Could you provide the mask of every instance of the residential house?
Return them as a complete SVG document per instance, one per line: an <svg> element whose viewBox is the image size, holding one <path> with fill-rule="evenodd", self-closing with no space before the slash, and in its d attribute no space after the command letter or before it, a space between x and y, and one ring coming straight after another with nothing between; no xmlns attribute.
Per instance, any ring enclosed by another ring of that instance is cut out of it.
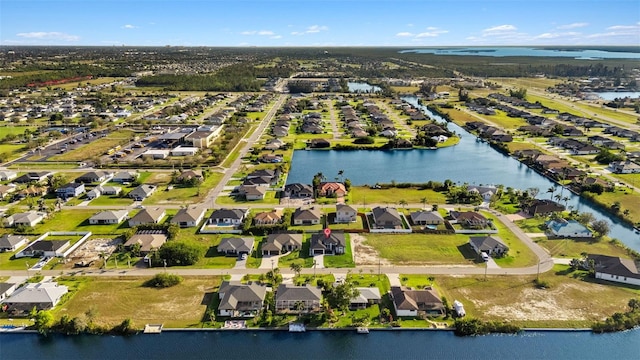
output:
<svg viewBox="0 0 640 360"><path fill-rule="evenodd" d="M66 199L76 197L84 193L85 191L85 185L82 183L70 183L56 189L56 194L58 198Z"/></svg>
<svg viewBox="0 0 640 360"><path fill-rule="evenodd" d="M184 170L186 171L182 171L176 178L176 181L180 183L194 181L198 182L202 182L204 179L202 172L198 170Z"/></svg>
<svg viewBox="0 0 640 360"><path fill-rule="evenodd" d="M140 246L140 251L141 255L145 255L152 251L160 248L167 240L167 235L163 231L159 230L143 230L145 231L140 231L135 234L125 242L124 247L131 250L136 243Z"/></svg>
<svg viewBox="0 0 640 360"><path fill-rule="evenodd" d="M121 187L113 186L100 186L96 188L99 188L102 195L110 195L115 196L119 195L122 190L122 188Z"/></svg>
<svg viewBox="0 0 640 360"><path fill-rule="evenodd" d="M68 292L68 288L64 285L60 285L55 282L43 282L39 283L28 283L14 291L4 302L8 307L7 311L12 314L26 314L35 308L37 310L47 310L55 307L64 295Z"/></svg>
<svg viewBox="0 0 640 360"><path fill-rule="evenodd" d="M5 219L5 226L9 227L24 226L32 227L41 222L44 218L45 214L43 213L32 211L28 211L30 212L18 213L14 214L10 216Z"/></svg>
<svg viewBox="0 0 640 360"><path fill-rule="evenodd" d="M189 208L182 208L171 218L170 223L174 224L178 224L181 228L198 226L199 223L203 220L206 210L205 208L197 207L191 207Z"/></svg>
<svg viewBox="0 0 640 360"><path fill-rule="evenodd" d="M350 309L363 309L371 305L375 304L379 304L381 300L381 295L379 289L376 287L358 287L354 288L358 291L358 295L351 299L349 305Z"/></svg>
<svg viewBox="0 0 640 360"><path fill-rule="evenodd" d="M70 245L70 240L40 240L32 243L15 255L16 258L27 257L63 257L65 251Z"/></svg>
<svg viewBox="0 0 640 360"><path fill-rule="evenodd" d="M307 209L299 208L296 209L292 217L293 221L293 225L313 225L320 224L322 219L322 213L320 209L315 207L312 207Z"/></svg>
<svg viewBox="0 0 640 360"><path fill-rule="evenodd" d="M258 213L254 216L253 221L254 225L260 226L263 225L273 225L281 223L283 219L281 210L274 210L268 211Z"/></svg>
<svg viewBox="0 0 640 360"><path fill-rule="evenodd" d="M124 221L128 216L128 210L108 210L106 211L102 211L98 213L89 218L89 223L92 225L101 225L114 224L118 224Z"/></svg>
<svg viewBox="0 0 640 360"><path fill-rule="evenodd" d="M391 295L393 303L397 316L402 317L415 317L424 314L428 316L440 316L445 314L445 308L437 291L431 287L426 287L421 290L416 290L406 287L391 286Z"/></svg>
<svg viewBox="0 0 640 360"><path fill-rule="evenodd" d="M252 253L254 244L254 237L232 237L230 238L223 238L217 247L217 251L220 253L223 253L227 256L238 256L244 254L250 255Z"/></svg>
<svg viewBox="0 0 640 360"><path fill-rule="evenodd" d="M356 222L358 213L356 209L349 205L343 204L337 204L336 207L335 223L343 223Z"/></svg>
<svg viewBox="0 0 640 360"><path fill-rule="evenodd" d="M146 208L139 212L128 221L129 226L132 227L140 225L151 224L159 224L166 215L165 209L161 208Z"/></svg>
<svg viewBox="0 0 640 360"><path fill-rule="evenodd" d="M122 171L123 172L119 172L114 175L111 181L122 184L126 183L130 183L134 181L139 177L139 173L134 172Z"/></svg>
<svg viewBox="0 0 640 360"><path fill-rule="evenodd" d="M623 174L640 173L640 165L628 160L624 161L619 161L613 162L609 165L613 172Z"/></svg>
<svg viewBox="0 0 640 360"><path fill-rule="evenodd" d="M5 299L9 296L17 289L20 284L16 283L0 283L0 303L3 303Z"/></svg>
<svg viewBox="0 0 640 360"><path fill-rule="evenodd" d="M372 211L373 222L372 227L379 229L403 229L403 223L402 218L399 212L395 208L387 207L374 207Z"/></svg>
<svg viewBox="0 0 640 360"><path fill-rule="evenodd" d="M28 243L29 239L25 237L20 235L5 234L0 237L0 252L11 252L15 251L22 246L27 243Z"/></svg>
<svg viewBox="0 0 640 360"><path fill-rule="evenodd" d="M136 201L142 201L152 195L156 190L156 186L144 184L142 184L137 187L129 192L128 196Z"/></svg>
<svg viewBox="0 0 640 360"><path fill-rule="evenodd" d="M457 223L461 225L466 228L477 229L482 229L488 226L488 220L482 215L476 212L470 211L466 212L450 211L450 215L453 220Z"/></svg>
<svg viewBox="0 0 640 360"><path fill-rule="evenodd" d="M2 171L0 171L0 181L9 181L14 179L17 178L17 173L12 171L6 170Z"/></svg>
<svg viewBox="0 0 640 360"><path fill-rule="evenodd" d="M325 232L311 234L309 254L311 256L322 254L327 255L337 255L344 254L346 250L346 241L345 234L341 232L337 232L333 231L328 236Z"/></svg>
<svg viewBox="0 0 640 360"><path fill-rule="evenodd" d="M268 186L262 185L241 185L238 189L238 194L243 197L248 201L262 200L265 196L268 188Z"/></svg>
<svg viewBox="0 0 640 360"><path fill-rule="evenodd" d="M101 183L112 178L114 174L102 171L92 171L84 174L74 180L74 182L79 183Z"/></svg>
<svg viewBox="0 0 640 360"><path fill-rule="evenodd" d="M45 181L50 177L53 176L53 173L45 171L41 171L43 172L29 172L13 180L15 181L12 182L19 183L41 183Z"/></svg>
<svg viewBox="0 0 640 360"><path fill-rule="evenodd" d="M218 292L218 296L220 300L218 307L218 313L220 316L239 317L254 317L259 314L263 307L267 289L266 285L262 285L255 283L243 284L238 281L224 281L220 286Z"/></svg>
<svg viewBox="0 0 640 360"><path fill-rule="evenodd" d="M295 183L286 185L284 189L284 193L285 197L294 198L310 199L314 197L313 189L311 185L298 183Z"/></svg>
<svg viewBox="0 0 640 360"><path fill-rule="evenodd" d="M321 308L322 292L321 287L316 287L308 285L300 286L296 286L289 284L281 284L277 289L275 298L276 306L276 313L291 313L295 314L320 312Z"/></svg>
<svg viewBox="0 0 640 360"><path fill-rule="evenodd" d="M86 193L86 199L91 200L93 200L101 196L102 195L101 188L98 186L91 190Z"/></svg>
<svg viewBox="0 0 640 360"><path fill-rule="evenodd" d="M308 142L308 146L312 148L328 148L331 146L330 142L326 139L322 139L318 138L320 139L312 139Z"/></svg>
<svg viewBox="0 0 640 360"><path fill-rule="evenodd" d="M412 212L410 215L411 220L414 225L439 225L444 224L444 220L442 216L436 211L428 211L422 210L420 211Z"/></svg>
<svg viewBox="0 0 640 360"><path fill-rule="evenodd" d="M593 263L595 272L595 277L598 279L633 285L640 286L640 272L638 271L638 267L635 261L631 259L611 256L590 254L587 258L587 263Z"/></svg>
<svg viewBox="0 0 640 360"><path fill-rule="evenodd" d="M236 225L234 226L242 225L245 218L248 213L248 209L216 209L211 215L208 220L209 224L221 226L229 226Z"/></svg>
<svg viewBox="0 0 640 360"><path fill-rule="evenodd" d="M574 220L568 220L561 219L557 220L551 220L546 223L547 229L547 233L550 237L557 238L589 238L593 237L593 233L586 227L578 222Z"/></svg>
<svg viewBox="0 0 640 360"><path fill-rule="evenodd" d="M15 185L11 184L9 185L0 185L0 199L3 199L9 195L14 193L17 191L17 187Z"/></svg>
<svg viewBox="0 0 640 360"><path fill-rule="evenodd" d="M545 199L535 199L531 205L524 209L524 212L531 216L540 215L548 215L555 212L561 212L565 210L564 206L558 203L551 200Z"/></svg>
<svg viewBox="0 0 640 360"><path fill-rule="evenodd" d="M300 250L302 246L303 235L296 233L278 233L268 235L264 243L261 248L263 256L278 255L286 251L291 251Z"/></svg>
<svg viewBox="0 0 640 360"><path fill-rule="evenodd" d="M317 197L329 197L333 196L338 197L342 197L346 195L347 191L344 184L339 182L324 182L319 184L317 191Z"/></svg>
<svg viewBox="0 0 640 360"><path fill-rule="evenodd" d="M509 248L500 237L496 236L479 236L475 237L469 237L469 243L478 256L482 253L492 256L496 256L500 257L504 255L508 252Z"/></svg>
<svg viewBox="0 0 640 360"><path fill-rule="evenodd" d="M493 186L482 186L471 185L467 186L467 191L472 193L476 193L480 194L483 200L486 201L490 201L493 196L497 193L497 188Z"/></svg>

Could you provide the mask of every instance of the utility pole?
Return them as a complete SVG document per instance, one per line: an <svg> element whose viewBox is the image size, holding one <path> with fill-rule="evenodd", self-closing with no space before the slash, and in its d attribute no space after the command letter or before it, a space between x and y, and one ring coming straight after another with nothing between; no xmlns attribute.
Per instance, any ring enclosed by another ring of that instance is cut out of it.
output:
<svg viewBox="0 0 640 360"><path fill-rule="evenodd" d="M378 272L378 281L380 280L381 272L381 260L379 257Z"/></svg>
<svg viewBox="0 0 640 360"><path fill-rule="evenodd" d="M485 261L485 268L484 281L487 281L487 277L488 265L488 261Z"/></svg>

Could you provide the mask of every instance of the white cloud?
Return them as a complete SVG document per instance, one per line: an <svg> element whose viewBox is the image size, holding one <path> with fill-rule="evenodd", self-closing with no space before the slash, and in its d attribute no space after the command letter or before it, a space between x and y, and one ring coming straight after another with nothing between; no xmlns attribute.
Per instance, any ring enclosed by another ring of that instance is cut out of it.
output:
<svg viewBox="0 0 640 360"><path fill-rule="evenodd" d="M255 31L257 30L253 30L249 31L244 31L239 34L244 35L249 35L268 36L277 36L273 31L267 30L263 30Z"/></svg>
<svg viewBox="0 0 640 360"><path fill-rule="evenodd" d="M504 33L513 32L517 30L515 26L507 24L503 25L501 25L489 28L482 30L483 36L490 36L494 34L500 34Z"/></svg>
<svg viewBox="0 0 640 360"><path fill-rule="evenodd" d="M139 27L134 25L128 24L124 25L120 28L127 29L132 29L137 28Z"/></svg>
<svg viewBox="0 0 640 360"><path fill-rule="evenodd" d="M405 26L409 27L413 27L415 25L411 23L410 23Z"/></svg>
<svg viewBox="0 0 640 360"><path fill-rule="evenodd" d="M448 31L446 30L440 30L436 28L428 28L429 31L420 33L416 35L416 38L435 37L436 37L442 34L448 33Z"/></svg>
<svg viewBox="0 0 640 360"><path fill-rule="evenodd" d="M415 35L409 32L400 32L395 35L398 37L412 37Z"/></svg>
<svg viewBox="0 0 640 360"><path fill-rule="evenodd" d="M557 29L565 30L566 29L572 29L585 27L589 25L588 23L584 22L576 22L578 23L574 23L562 25L558 26Z"/></svg>
<svg viewBox="0 0 640 360"><path fill-rule="evenodd" d="M270 37L272 39L279 39L283 37L280 35L275 35Z"/></svg>
<svg viewBox="0 0 640 360"><path fill-rule="evenodd" d="M640 22L632 25L617 25L611 26L606 28L607 32L601 33L597 33L587 36L587 38L594 38L617 37L640 37Z"/></svg>
<svg viewBox="0 0 640 360"><path fill-rule="evenodd" d="M553 32L548 32L550 33L544 33L536 36L532 39L555 39L560 38L573 37L580 36L581 33L577 32L561 32L557 33Z"/></svg>
<svg viewBox="0 0 640 360"><path fill-rule="evenodd" d="M327 31L329 27L325 26L313 25L309 27L308 27L306 31L304 32L309 33L317 33L323 31Z"/></svg>
<svg viewBox="0 0 640 360"><path fill-rule="evenodd" d="M78 36L64 33L60 32L28 32L26 33L19 33L15 35L22 38L30 39L49 40L59 40L72 42L77 41L81 38Z"/></svg>
<svg viewBox="0 0 640 360"><path fill-rule="evenodd" d="M330 29L326 26L314 25L310 26L305 30L303 31L294 31L289 34L296 36L299 36L307 34L318 33L323 31L327 31Z"/></svg>

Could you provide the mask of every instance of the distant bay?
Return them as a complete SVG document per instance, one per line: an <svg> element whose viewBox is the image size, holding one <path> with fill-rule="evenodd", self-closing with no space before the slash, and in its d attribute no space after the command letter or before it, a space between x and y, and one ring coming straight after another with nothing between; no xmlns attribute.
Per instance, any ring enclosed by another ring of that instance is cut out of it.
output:
<svg viewBox="0 0 640 360"><path fill-rule="evenodd" d="M510 57L525 57L529 56L538 57L565 57L577 59L640 59L640 47L628 47L629 51L620 51L599 49L579 48L568 48L526 47L441 47L437 48L422 48L402 50L399 53L415 53L445 55L470 56Z"/></svg>

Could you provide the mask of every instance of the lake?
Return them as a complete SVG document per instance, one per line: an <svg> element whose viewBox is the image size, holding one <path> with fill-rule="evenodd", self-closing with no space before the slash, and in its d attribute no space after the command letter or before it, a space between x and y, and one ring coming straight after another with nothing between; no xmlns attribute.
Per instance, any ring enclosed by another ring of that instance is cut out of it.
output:
<svg viewBox="0 0 640 360"><path fill-rule="evenodd" d="M512 157L501 154L485 143L476 141L476 137L454 123L447 123L449 129L462 136L458 145L434 150L349 150L345 151L327 150L295 150L293 157L287 183L311 183L314 175L320 171L329 180L334 180L340 170L344 170L344 177L349 179L353 185L373 185L377 183L406 182L422 183L430 180L441 181L449 179L456 183L465 183L479 185L498 184L519 189L538 188L540 192L538 198L548 198L547 189L555 184ZM640 251L640 236L630 227L620 223L614 218L591 202L564 190L562 195L570 198L567 204L582 212L591 212L598 218L607 219L611 226L610 236L618 239L634 250ZM426 114L440 122L445 121L424 107L417 104L415 97L402 97L406 100L421 108Z"/></svg>
<svg viewBox="0 0 640 360"><path fill-rule="evenodd" d="M640 48L634 47L634 52L613 51L575 48L564 49L525 47L442 47L440 48L423 48L402 50L400 53L418 53L442 55L475 56L480 56L503 57L512 56L555 57L568 57L576 59L640 59Z"/></svg>
<svg viewBox="0 0 640 360"><path fill-rule="evenodd" d="M476 359L566 359L595 360L612 359L637 359L640 340L640 330L597 335L590 332L530 331L517 335L493 335L474 337L458 337L447 331L402 330L398 331L372 331L367 335L359 335L352 331L312 331L304 333L290 333L282 331L216 331L208 332L194 331L164 332L160 334L135 335L130 337L85 335L79 336L51 335L45 338L34 334L0 334L0 359L67 359L142 359L146 360L167 359L173 360L196 359L256 359L267 358L271 360L314 359Z"/></svg>
<svg viewBox="0 0 640 360"><path fill-rule="evenodd" d="M380 92L381 88L377 86L371 85L367 83L361 82L347 82L347 84L349 92L361 93L365 93Z"/></svg>
<svg viewBox="0 0 640 360"><path fill-rule="evenodd" d="M594 93L597 95L601 98L609 101L613 100L617 98L623 98L627 97L632 98L639 98L640 96L640 92L624 91L620 91L622 92L600 92Z"/></svg>

